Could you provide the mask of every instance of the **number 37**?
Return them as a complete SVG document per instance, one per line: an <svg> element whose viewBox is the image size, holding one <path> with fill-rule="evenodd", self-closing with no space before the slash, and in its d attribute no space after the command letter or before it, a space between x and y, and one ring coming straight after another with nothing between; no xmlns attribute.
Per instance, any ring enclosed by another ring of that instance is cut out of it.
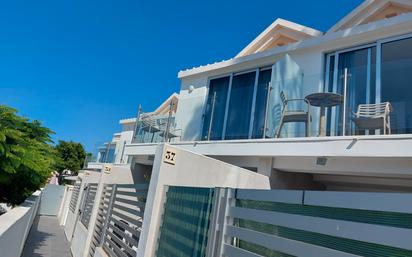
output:
<svg viewBox="0 0 412 257"><path fill-rule="evenodd" d="M167 150L164 157L165 158L165 162L172 164L175 164L175 161L176 153L171 151Z"/></svg>

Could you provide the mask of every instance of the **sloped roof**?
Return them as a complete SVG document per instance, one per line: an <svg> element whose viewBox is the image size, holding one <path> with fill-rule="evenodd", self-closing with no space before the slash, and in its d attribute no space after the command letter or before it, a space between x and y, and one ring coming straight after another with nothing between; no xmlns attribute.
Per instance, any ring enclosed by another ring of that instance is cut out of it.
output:
<svg viewBox="0 0 412 257"><path fill-rule="evenodd" d="M333 27L329 29L327 33L335 32L341 30L346 29L360 25L365 24L379 20L392 18L392 17L400 15L404 13L412 12L412 0L366 0L360 5L339 21Z"/></svg>
<svg viewBox="0 0 412 257"><path fill-rule="evenodd" d="M279 18L278 18L257 37L239 53L236 57L246 56L247 55L267 50L271 48L282 46L292 43L304 40L305 39L322 35L322 32L302 25Z"/></svg>

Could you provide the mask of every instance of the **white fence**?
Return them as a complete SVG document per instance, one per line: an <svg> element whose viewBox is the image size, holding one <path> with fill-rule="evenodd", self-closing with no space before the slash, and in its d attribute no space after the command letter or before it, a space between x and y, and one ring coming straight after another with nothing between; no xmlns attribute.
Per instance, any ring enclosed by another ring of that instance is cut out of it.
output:
<svg viewBox="0 0 412 257"><path fill-rule="evenodd" d="M274 256L311 256L315 257L324 256L412 256L412 194L392 193L370 193L278 190L221 189L217 190L214 207L220 210L215 211L211 226L208 251L208 256L245 257Z"/></svg>
<svg viewBox="0 0 412 257"><path fill-rule="evenodd" d="M105 252L110 256L132 257L136 256L143 220L148 187L148 184L105 184L103 190L99 205L99 210L97 220L90 250L89 256L93 256L97 247L102 247Z"/></svg>
<svg viewBox="0 0 412 257"><path fill-rule="evenodd" d="M1 257L13 257L20 256L22 252L26 239L32 225L38 209L40 201L41 191L36 191L33 195L28 198L25 202L4 214L0 216L0 241Z"/></svg>

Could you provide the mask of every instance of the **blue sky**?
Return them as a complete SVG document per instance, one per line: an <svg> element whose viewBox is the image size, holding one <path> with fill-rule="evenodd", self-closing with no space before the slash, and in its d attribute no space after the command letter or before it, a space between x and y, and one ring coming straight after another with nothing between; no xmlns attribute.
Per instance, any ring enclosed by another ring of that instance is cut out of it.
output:
<svg viewBox="0 0 412 257"><path fill-rule="evenodd" d="M326 30L359 4L362 0L329 1L325 0L251 1L224 1L220 0L198 1L154 1L128 0L104 1L55 0L23 1L3 1L0 5L0 80L0 103L17 108L22 115L39 120L56 132L55 139L80 141L89 151L93 151L95 145L110 140L113 133L119 130L118 119L136 116L137 107L140 102L146 112L152 110L170 94L179 90L178 70L231 58L235 55L278 17L293 21L322 31Z"/></svg>

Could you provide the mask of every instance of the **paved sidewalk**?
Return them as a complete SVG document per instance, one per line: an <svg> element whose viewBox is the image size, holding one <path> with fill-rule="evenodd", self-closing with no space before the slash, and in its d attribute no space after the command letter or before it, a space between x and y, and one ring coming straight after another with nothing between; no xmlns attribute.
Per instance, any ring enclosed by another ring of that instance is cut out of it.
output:
<svg viewBox="0 0 412 257"><path fill-rule="evenodd" d="M59 226L58 221L56 217L46 216L37 216L30 231L23 250L22 257L71 257L70 246L64 234L63 227Z"/></svg>

